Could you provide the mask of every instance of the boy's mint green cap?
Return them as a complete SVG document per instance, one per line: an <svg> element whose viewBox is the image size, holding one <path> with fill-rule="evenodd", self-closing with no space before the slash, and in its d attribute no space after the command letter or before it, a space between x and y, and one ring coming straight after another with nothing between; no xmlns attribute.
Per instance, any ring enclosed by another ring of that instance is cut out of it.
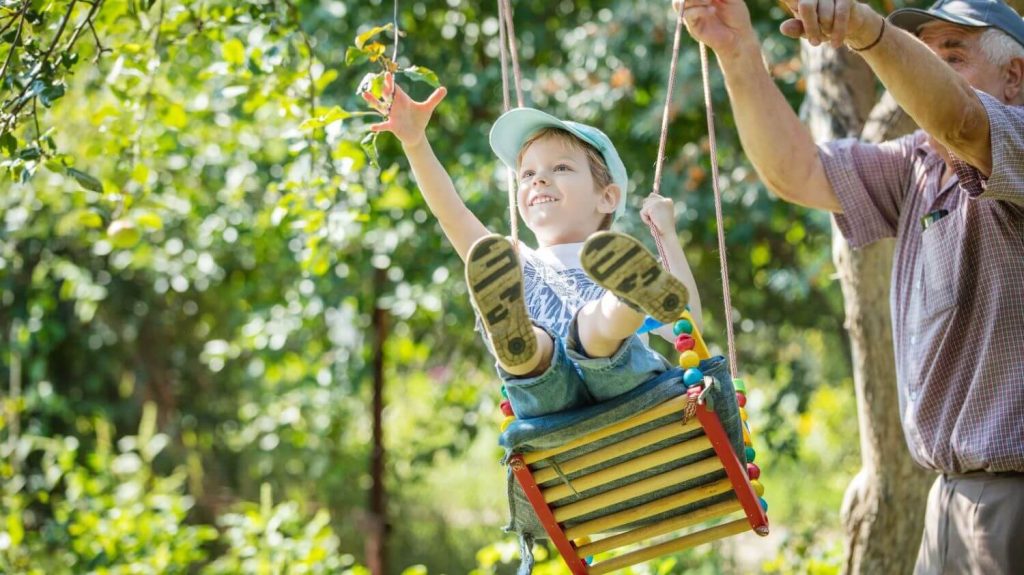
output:
<svg viewBox="0 0 1024 575"><path fill-rule="evenodd" d="M516 171L518 154L527 139L541 129L549 127L557 128L567 131L595 148L600 152L606 163L613 181L621 188L620 200L615 213L616 218L624 212L628 178L625 166L610 139L600 130L592 126L570 121L563 121L549 114L533 108L515 108L505 113L497 119L490 132L490 146L506 166Z"/></svg>

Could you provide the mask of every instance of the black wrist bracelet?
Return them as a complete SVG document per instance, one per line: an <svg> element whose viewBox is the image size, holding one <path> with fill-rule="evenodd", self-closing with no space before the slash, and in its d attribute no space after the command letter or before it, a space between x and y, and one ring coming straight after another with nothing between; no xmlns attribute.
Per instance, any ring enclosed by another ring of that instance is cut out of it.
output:
<svg viewBox="0 0 1024 575"><path fill-rule="evenodd" d="M876 46L881 40L884 34L886 27L886 20L883 16L882 25L880 29L879 33L876 39L868 45L864 47L860 48L856 48L848 45L850 49L857 52L861 52L866 51Z"/></svg>

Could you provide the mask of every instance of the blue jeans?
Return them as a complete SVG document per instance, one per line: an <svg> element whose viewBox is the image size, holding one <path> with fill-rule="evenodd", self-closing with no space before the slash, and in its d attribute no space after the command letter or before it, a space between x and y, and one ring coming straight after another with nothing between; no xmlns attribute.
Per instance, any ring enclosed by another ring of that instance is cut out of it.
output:
<svg viewBox="0 0 1024 575"><path fill-rule="evenodd" d="M535 377L517 377L496 366L499 375L505 385L509 400L517 417L522 420L594 404L621 395L672 368L666 359L648 346L635 334L626 339L611 357L591 358L585 354L579 340L577 325L574 319L568 337L562 338L549 333L553 341L554 347L550 365L546 371Z"/></svg>

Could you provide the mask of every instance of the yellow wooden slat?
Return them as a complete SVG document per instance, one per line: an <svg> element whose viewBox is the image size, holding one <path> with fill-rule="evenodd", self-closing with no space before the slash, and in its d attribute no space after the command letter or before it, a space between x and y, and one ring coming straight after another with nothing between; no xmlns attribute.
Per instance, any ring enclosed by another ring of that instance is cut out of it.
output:
<svg viewBox="0 0 1024 575"><path fill-rule="evenodd" d="M723 479L713 483L694 488L658 499L644 504L595 519L581 523L565 530L566 537L571 540L610 530L637 521L710 498L733 490L729 479Z"/></svg>
<svg viewBox="0 0 1024 575"><path fill-rule="evenodd" d="M639 550L591 565L587 572L591 575L601 575L671 553L678 552L705 543L740 533L750 529L749 523L743 518L698 532L670 541Z"/></svg>
<svg viewBox="0 0 1024 575"><path fill-rule="evenodd" d="M525 463L530 464L622 432L665 416L674 412L680 412L680 421L687 405L688 399L686 395L681 395L666 401L635 416L589 434L557 447L544 450L523 453Z"/></svg>
<svg viewBox="0 0 1024 575"><path fill-rule="evenodd" d="M559 507L554 510L555 519L560 523L621 502L668 487L698 478L723 469L720 461L716 458L708 458L689 465L662 473L652 477L633 483L572 503Z"/></svg>
<svg viewBox="0 0 1024 575"><path fill-rule="evenodd" d="M741 503L736 499L731 499L705 507L684 515L669 518L654 524L641 527L627 532L604 538L598 541L578 547L577 552L581 558L646 540L661 535L686 528L715 518L722 517L743 509Z"/></svg>
<svg viewBox="0 0 1024 575"><path fill-rule="evenodd" d="M700 428L702 424L695 418L685 424L678 422L671 422L665 425L631 437L577 457L558 463L559 468L563 474L570 474L625 455L667 439L684 435ZM546 467L534 471L534 479L538 485L559 477L554 467Z"/></svg>
<svg viewBox="0 0 1024 575"><path fill-rule="evenodd" d="M640 472L661 465L711 449L711 442L705 435L652 452L643 456L608 467L572 480L571 486L564 483L559 483L542 491L544 499L550 503L567 497L575 492L581 492Z"/></svg>

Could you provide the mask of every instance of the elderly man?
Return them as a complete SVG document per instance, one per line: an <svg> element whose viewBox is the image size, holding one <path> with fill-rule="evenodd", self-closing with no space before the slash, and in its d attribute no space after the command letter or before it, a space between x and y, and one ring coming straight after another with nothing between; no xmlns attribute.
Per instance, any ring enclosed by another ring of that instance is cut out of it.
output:
<svg viewBox="0 0 1024 575"><path fill-rule="evenodd" d="M715 51L726 81L743 147L767 186L783 200L834 212L839 227L853 246L860 246L887 236L897 238L891 299L901 416L907 444L916 462L940 473L930 493L917 573L1024 573L1024 106L1024 20L999 0L942 0L927 10L899 9L886 19L865 4L849 0L786 0L795 17L781 26L785 35L805 37L814 47L826 41L859 52L886 87L922 129L912 135L878 145L848 140L816 145L766 71L747 8L741 0L675 0L677 10L682 4L688 31Z"/></svg>

